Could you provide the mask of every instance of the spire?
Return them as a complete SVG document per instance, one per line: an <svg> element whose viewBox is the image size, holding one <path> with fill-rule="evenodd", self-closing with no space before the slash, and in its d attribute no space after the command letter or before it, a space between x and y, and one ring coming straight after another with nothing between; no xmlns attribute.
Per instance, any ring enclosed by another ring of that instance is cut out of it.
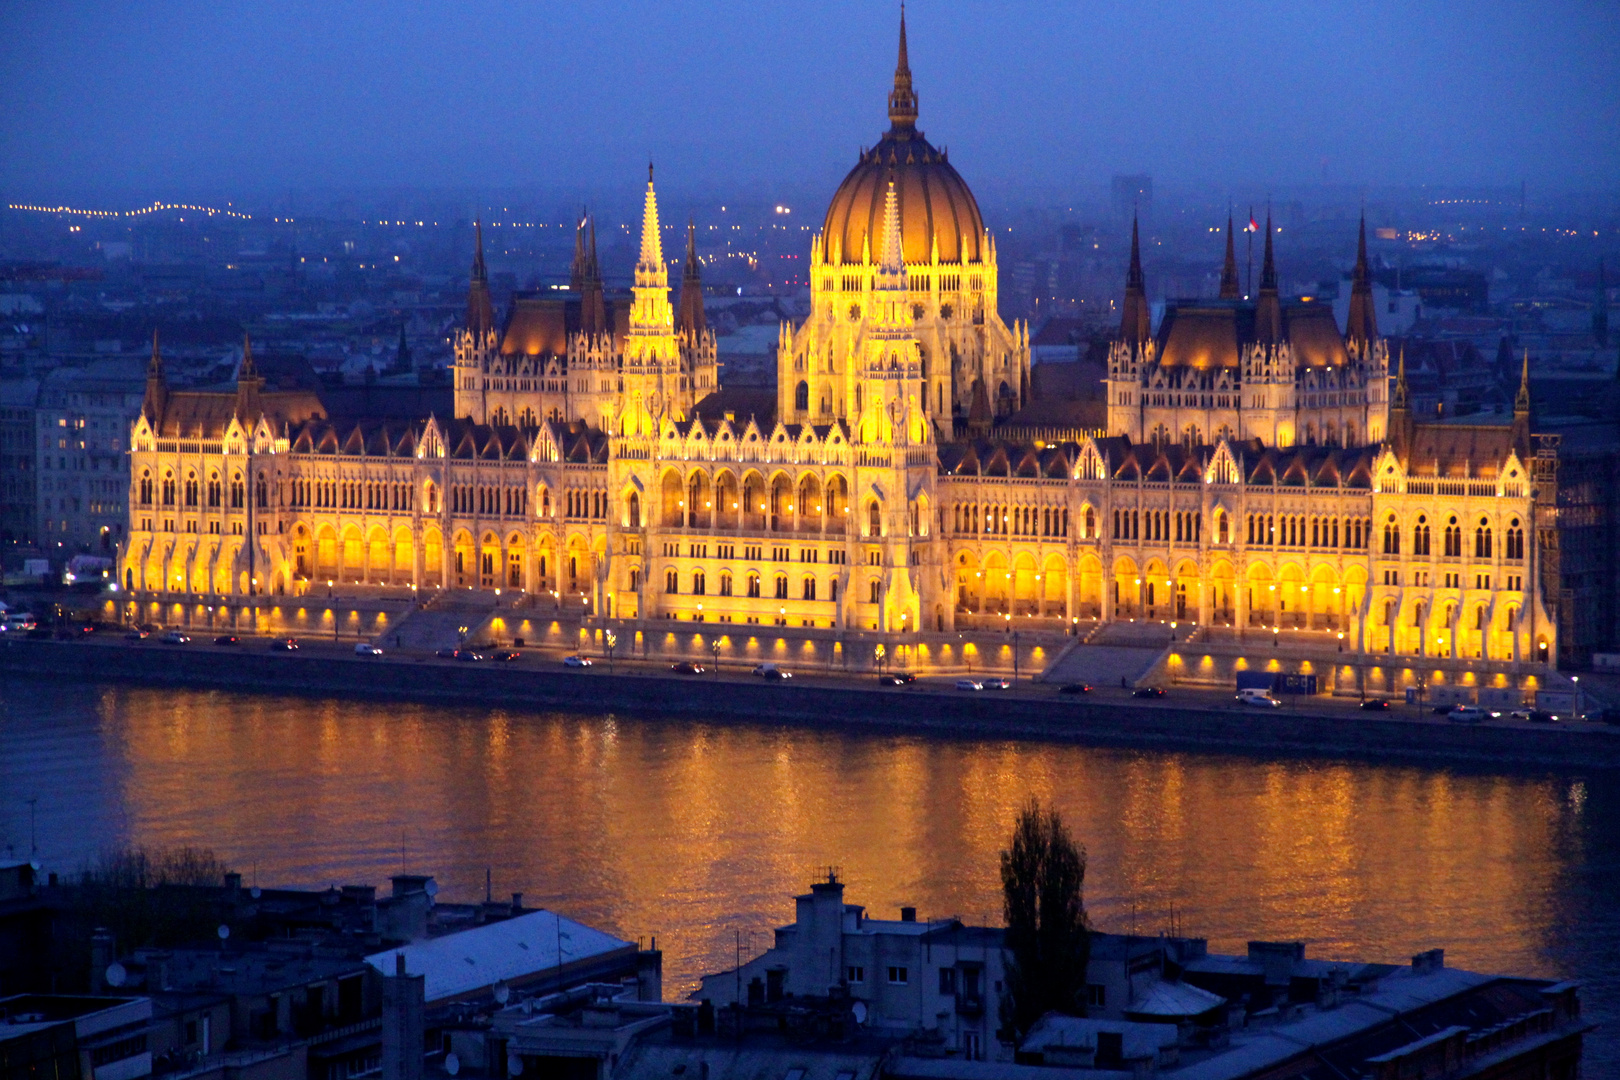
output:
<svg viewBox="0 0 1620 1080"><path fill-rule="evenodd" d="M881 245L879 256L879 280L890 279L891 285L897 278L900 286L904 287L905 273L897 192L892 170L885 195Z"/></svg>
<svg viewBox="0 0 1620 1080"><path fill-rule="evenodd" d="M245 424L250 424L257 420L260 413L258 399L258 395L264 384L263 378L259 376L253 359L250 339L244 334L243 357L237 375L237 392L236 415Z"/></svg>
<svg viewBox="0 0 1620 1080"><path fill-rule="evenodd" d="M475 218L475 252L471 270L466 324L468 332L477 340L481 341L493 330L494 316L488 285L481 229L481 220Z"/></svg>
<svg viewBox="0 0 1620 1080"><path fill-rule="evenodd" d="M160 351L158 330L154 327L151 357L147 371L145 394L142 407L142 411L156 428L160 424L166 401L166 383Z"/></svg>
<svg viewBox="0 0 1620 1080"><path fill-rule="evenodd" d="M256 378L257 374L251 351L251 342L247 335L244 335L244 343L243 356L238 373L238 382L248 379Z"/></svg>
<svg viewBox="0 0 1620 1080"><path fill-rule="evenodd" d="M1228 226L1226 233L1226 247L1219 294L1222 299L1239 299L1240 291L1235 255L1232 217L1229 210Z"/></svg>
<svg viewBox="0 0 1620 1080"><path fill-rule="evenodd" d="M1528 416L1531 408L1529 373L1528 348L1523 353L1520 385L1515 399L1514 408L1515 416Z"/></svg>
<svg viewBox="0 0 1620 1080"><path fill-rule="evenodd" d="M570 290L577 293L582 291L588 272L585 248L585 231L588 218L587 208L582 207L576 226L574 253L570 271Z"/></svg>
<svg viewBox="0 0 1620 1080"><path fill-rule="evenodd" d="M1408 409L1408 388L1407 384L1403 341L1400 347L1396 383L1391 404L1392 409L1404 412Z"/></svg>
<svg viewBox="0 0 1620 1080"><path fill-rule="evenodd" d="M707 330L703 303L699 261L695 245L695 223L689 219L686 257L684 265L677 317L677 330L695 342Z"/></svg>
<svg viewBox="0 0 1620 1080"><path fill-rule="evenodd" d="M1263 344L1276 344L1282 341L1281 317L1277 275L1273 255L1271 217L1268 209L1265 227L1265 237L1263 259L1262 278L1256 308L1256 339Z"/></svg>
<svg viewBox="0 0 1620 1080"><path fill-rule="evenodd" d="M1138 221L1133 213L1131 253L1124 300L1122 308L1121 338L1127 345L1144 345L1151 337L1151 314L1145 293L1145 277L1141 265Z"/></svg>
<svg viewBox="0 0 1620 1080"><path fill-rule="evenodd" d="M912 78L909 66L904 7L902 3L901 10L898 56L893 89L889 97L889 115L893 131L914 129L918 114L918 101L912 86Z"/></svg>
<svg viewBox="0 0 1620 1080"><path fill-rule="evenodd" d="M1367 257L1365 229L1365 216L1363 212L1360 224L1357 259L1353 273L1351 296L1345 331L1347 340L1367 347L1377 336L1375 306L1372 299L1370 275Z"/></svg>
<svg viewBox="0 0 1620 1080"><path fill-rule="evenodd" d="M1405 362L1404 340L1400 349L1396 381L1390 404L1387 426L1386 439L1393 447L1397 455L1403 462L1408 461L1415 432L1414 419L1410 411Z"/></svg>
<svg viewBox="0 0 1620 1080"><path fill-rule="evenodd" d="M649 161L648 172L649 176L644 200L643 223L638 271L662 271L665 265L663 259L658 211L653 182L653 166Z"/></svg>
<svg viewBox="0 0 1620 1080"><path fill-rule="evenodd" d="M603 284L600 275L597 253L594 217L586 216L582 218L581 231L589 236L579 243L581 305L580 328L585 334L593 336L608 332Z"/></svg>

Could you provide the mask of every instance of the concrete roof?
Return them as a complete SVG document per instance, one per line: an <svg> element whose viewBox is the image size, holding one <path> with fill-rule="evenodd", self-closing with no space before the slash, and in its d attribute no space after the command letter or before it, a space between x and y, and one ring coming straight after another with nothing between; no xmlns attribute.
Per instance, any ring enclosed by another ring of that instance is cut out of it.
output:
<svg viewBox="0 0 1620 1080"><path fill-rule="evenodd" d="M497 984L521 979L635 946L627 942L549 911L538 911L372 954L364 960L384 975L394 975L396 954L404 954L407 974L425 976L425 1000L430 1003L475 993Z"/></svg>

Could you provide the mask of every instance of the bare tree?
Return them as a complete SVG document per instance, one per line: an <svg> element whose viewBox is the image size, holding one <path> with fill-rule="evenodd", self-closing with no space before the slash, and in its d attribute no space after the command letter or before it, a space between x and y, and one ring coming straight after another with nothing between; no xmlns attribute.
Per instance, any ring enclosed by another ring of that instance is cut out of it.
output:
<svg viewBox="0 0 1620 1080"><path fill-rule="evenodd" d="M1008 849L1001 853L1001 873L1004 898L1006 991L1001 1006L1002 1028L1020 1037L1044 1014L1051 1012L1082 1016L1086 1013L1086 974L1089 957L1089 930L1082 898L1087 854L1076 844L1055 808L1045 810L1034 797L1019 814Z"/></svg>

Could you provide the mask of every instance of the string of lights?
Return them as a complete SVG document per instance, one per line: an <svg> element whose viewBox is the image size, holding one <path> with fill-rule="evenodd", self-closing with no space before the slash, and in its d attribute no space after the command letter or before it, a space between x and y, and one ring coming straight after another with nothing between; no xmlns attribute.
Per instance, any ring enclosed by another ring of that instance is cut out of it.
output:
<svg viewBox="0 0 1620 1080"><path fill-rule="evenodd" d="M10 210L108 219L137 217L164 211L193 211L213 215L220 215L249 221L252 215L229 208L218 208L195 204L166 203L156 200L152 205L131 210L97 210L71 207L66 205L48 206L29 204L7 204Z"/></svg>

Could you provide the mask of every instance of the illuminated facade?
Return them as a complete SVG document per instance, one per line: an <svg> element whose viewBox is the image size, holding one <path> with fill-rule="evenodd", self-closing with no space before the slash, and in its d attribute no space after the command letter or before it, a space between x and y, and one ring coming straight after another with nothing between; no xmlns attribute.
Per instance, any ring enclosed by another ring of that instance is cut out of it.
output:
<svg viewBox="0 0 1620 1080"><path fill-rule="evenodd" d="M964 181L919 131L903 26L887 131L840 185L811 249L811 315L781 330L774 403L721 387L691 230L678 300L672 303L650 171L632 296L604 296L590 222L578 229L572 290L561 296L519 299L498 331L478 245L465 328L456 345L454 421L333 420L311 396L265 393L247 354L236 394L168 392L155 350L144 415L133 427L130 535L120 577L135 592L299 594L327 580L421 589L506 589L567 599L592 617L908 633L1011 627L1074 631L1082 621L1159 620L1256 629L1313 628L1357 651L1515 661L1552 656L1555 630L1537 588L1556 462L1530 433L1528 388L1522 388L1511 424L1417 423L1407 407L1403 370L1389 399L1389 359L1373 313L1363 238L1347 327L1341 333L1328 306L1280 299L1268 222L1261 292L1253 302L1238 297L1231 249L1220 299L1172 304L1154 331L1135 236L1120 335L1109 356L1107 437L1033 445L996 437L997 425L1029 399L1028 329L998 317L996 246Z"/></svg>

